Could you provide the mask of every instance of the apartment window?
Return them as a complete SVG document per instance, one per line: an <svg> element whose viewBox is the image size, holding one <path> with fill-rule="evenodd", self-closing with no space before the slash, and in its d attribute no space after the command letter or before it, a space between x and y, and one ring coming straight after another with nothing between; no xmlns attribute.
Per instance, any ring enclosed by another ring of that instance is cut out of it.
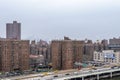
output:
<svg viewBox="0 0 120 80"><path fill-rule="evenodd" d="M114 62L113 58L112 60L112 64Z"/></svg>
<svg viewBox="0 0 120 80"><path fill-rule="evenodd" d="M98 54L98 60L100 60L100 54Z"/></svg>
<svg viewBox="0 0 120 80"><path fill-rule="evenodd" d="M94 59L96 59L96 54L94 54Z"/></svg>

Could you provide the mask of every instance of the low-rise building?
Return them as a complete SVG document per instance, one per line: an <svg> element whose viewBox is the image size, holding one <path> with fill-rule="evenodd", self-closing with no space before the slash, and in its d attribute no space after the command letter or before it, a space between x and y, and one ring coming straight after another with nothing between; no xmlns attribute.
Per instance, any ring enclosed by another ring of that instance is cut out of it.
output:
<svg viewBox="0 0 120 80"><path fill-rule="evenodd" d="M120 52L114 52L114 50L102 50L104 51L100 52L95 51L93 56L94 60L93 58L94 61L99 61L109 63L120 63Z"/></svg>

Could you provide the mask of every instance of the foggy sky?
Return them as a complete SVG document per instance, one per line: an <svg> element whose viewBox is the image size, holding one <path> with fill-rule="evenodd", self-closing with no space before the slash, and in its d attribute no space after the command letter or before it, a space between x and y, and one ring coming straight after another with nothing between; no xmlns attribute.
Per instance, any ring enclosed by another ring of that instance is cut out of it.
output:
<svg viewBox="0 0 120 80"><path fill-rule="evenodd" d="M120 37L120 0L0 0L0 37L6 37L6 23L11 23L15 20L21 23L22 31L22 39L31 39L29 40L37 39L35 40L41 39L49 41L53 39L61 39L65 36L67 36L73 39L84 39L86 38L94 40L103 39L108 39L114 37Z"/></svg>

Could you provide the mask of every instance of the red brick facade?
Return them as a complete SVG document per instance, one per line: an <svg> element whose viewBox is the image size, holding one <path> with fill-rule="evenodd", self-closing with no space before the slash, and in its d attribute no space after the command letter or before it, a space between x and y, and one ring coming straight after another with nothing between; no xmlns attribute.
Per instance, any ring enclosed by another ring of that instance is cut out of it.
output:
<svg viewBox="0 0 120 80"><path fill-rule="evenodd" d="M0 40L0 59L1 57L0 62L0 71L6 71L4 72L8 71L6 72L13 71L16 69L23 70L28 70L29 68L29 41L27 40Z"/></svg>
<svg viewBox="0 0 120 80"><path fill-rule="evenodd" d="M77 62L81 62L82 60L83 47L84 41L69 40L63 40L59 41L55 40L56 41L52 41L51 46L52 60L53 69L73 69L74 67L74 63Z"/></svg>

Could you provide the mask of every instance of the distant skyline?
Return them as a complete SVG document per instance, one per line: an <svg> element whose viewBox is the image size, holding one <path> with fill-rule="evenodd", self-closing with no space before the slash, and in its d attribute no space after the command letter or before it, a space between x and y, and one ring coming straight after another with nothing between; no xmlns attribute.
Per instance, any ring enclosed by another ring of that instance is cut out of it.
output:
<svg viewBox="0 0 120 80"><path fill-rule="evenodd" d="M55 39L63 39L64 36L67 36L71 38L71 39L75 39L84 40L85 38L90 39L95 41L96 40L107 39L115 37L120 37L120 0L9 0L11 1L5 0L0 0L0 37L6 37L6 23L11 23L14 21L20 22L21 24L21 35L22 39L38 40L41 39L48 41Z"/></svg>

